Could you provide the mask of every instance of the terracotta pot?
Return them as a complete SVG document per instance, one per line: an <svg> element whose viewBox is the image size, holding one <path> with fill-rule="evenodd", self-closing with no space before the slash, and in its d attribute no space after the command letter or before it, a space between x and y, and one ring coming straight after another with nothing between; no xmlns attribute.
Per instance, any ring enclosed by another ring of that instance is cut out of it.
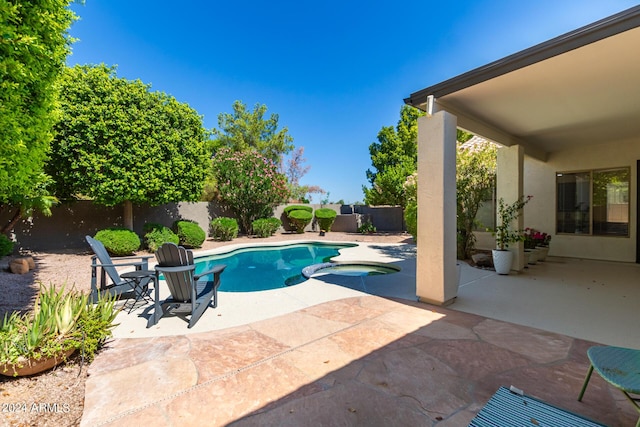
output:
<svg viewBox="0 0 640 427"><path fill-rule="evenodd" d="M29 359L21 362L18 364L0 364L0 375L9 376L25 376L37 374L53 368L64 361L73 354L75 350L73 349L57 356L36 360Z"/></svg>

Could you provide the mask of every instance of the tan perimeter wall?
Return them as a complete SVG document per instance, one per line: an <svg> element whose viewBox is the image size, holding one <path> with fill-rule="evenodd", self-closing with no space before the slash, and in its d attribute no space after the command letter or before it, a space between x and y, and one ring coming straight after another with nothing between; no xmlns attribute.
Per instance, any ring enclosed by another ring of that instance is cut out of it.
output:
<svg viewBox="0 0 640 427"><path fill-rule="evenodd" d="M95 205L88 200L58 205L52 209L53 215L48 217L38 214L17 224L12 234L13 239L18 242L14 250L27 250L38 251L88 248L85 239L86 235L93 235L101 229L123 225L123 206L109 207ZM154 222L169 226L177 219L186 219L195 221L205 230L208 238L210 231L209 223L213 218L224 216L233 217L231 213L225 211L215 203L202 202L190 203L172 203L155 207L133 205L134 231L141 236L144 224ZM314 210L323 207L335 210L338 215L332 231L356 232L363 215L352 212L362 210L379 230L396 232L405 231L402 219L402 209L398 207L385 207L345 206L334 204L321 206L321 204L311 205ZM274 216L280 219L285 205L274 209ZM7 223L9 219L8 212L0 216L0 223ZM313 231L313 224L309 224L306 231Z"/></svg>

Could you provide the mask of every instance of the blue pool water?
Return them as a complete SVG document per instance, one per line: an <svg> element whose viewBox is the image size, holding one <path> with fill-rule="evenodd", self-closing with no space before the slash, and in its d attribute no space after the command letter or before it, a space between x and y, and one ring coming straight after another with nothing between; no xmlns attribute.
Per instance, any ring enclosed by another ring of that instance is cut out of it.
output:
<svg viewBox="0 0 640 427"><path fill-rule="evenodd" d="M354 244L342 244L307 243L279 246L267 246L238 249L227 253L203 257L196 259L196 274L206 271L216 264L227 264L226 268L221 276L219 291L236 292L247 292L280 288L297 284L306 280L301 273L303 268L313 264L328 262L333 257L339 255L339 249L358 246Z"/></svg>

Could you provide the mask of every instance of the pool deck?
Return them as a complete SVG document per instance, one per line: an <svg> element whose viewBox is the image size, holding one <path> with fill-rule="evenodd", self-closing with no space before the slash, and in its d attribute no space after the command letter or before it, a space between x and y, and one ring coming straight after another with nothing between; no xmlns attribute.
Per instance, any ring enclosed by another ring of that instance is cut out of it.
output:
<svg viewBox="0 0 640 427"><path fill-rule="evenodd" d="M514 317L517 324L450 309L415 302L415 246L370 243L341 256L343 260L363 259L394 263L402 268L401 272L383 276L359 277L321 276L289 288L245 294L219 293L219 308L209 310L191 331L180 318L163 318L154 328L146 329L145 307L117 318L116 337L92 364L86 386L85 405L81 426L162 425L260 425L465 426L500 386L515 386L535 397L612 426L634 425L638 415L624 397L594 374L582 403L576 400L588 366L586 351L593 342L556 333L571 324L582 322L567 316L557 320L551 307L543 307L543 312L557 323L554 333L527 326L527 312L512 298L509 312L522 312L523 318ZM455 305L468 312L473 298L478 300L477 309L491 311L493 299L504 305L504 299L487 297L492 292L507 294L515 286L538 286L540 293L548 292L541 282L553 282L550 273L560 268L573 274L585 265L557 260L532 268L525 274L512 277L516 282L502 282L502 278L490 272L464 267L459 297ZM634 340L632 325L621 326L605 338ZM587 327L571 334L578 337L594 328ZM603 314L582 313L586 318L607 317ZM593 273L586 273L600 287L604 286ZM638 270L630 267L627 274L637 277ZM599 294L600 307L610 307ZM625 290L631 300L637 301L636 295ZM548 306L559 305L551 298Z"/></svg>

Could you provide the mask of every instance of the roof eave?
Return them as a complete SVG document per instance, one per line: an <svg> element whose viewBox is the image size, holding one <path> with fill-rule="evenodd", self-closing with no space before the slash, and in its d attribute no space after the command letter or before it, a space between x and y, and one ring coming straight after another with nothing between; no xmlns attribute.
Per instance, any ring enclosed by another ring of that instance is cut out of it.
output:
<svg viewBox="0 0 640 427"><path fill-rule="evenodd" d="M404 99L405 104L424 109L428 96L433 95L436 99L474 85L545 60L606 38L640 26L640 5L639 5L552 39L506 57L411 94L409 98Z"/></svg>

